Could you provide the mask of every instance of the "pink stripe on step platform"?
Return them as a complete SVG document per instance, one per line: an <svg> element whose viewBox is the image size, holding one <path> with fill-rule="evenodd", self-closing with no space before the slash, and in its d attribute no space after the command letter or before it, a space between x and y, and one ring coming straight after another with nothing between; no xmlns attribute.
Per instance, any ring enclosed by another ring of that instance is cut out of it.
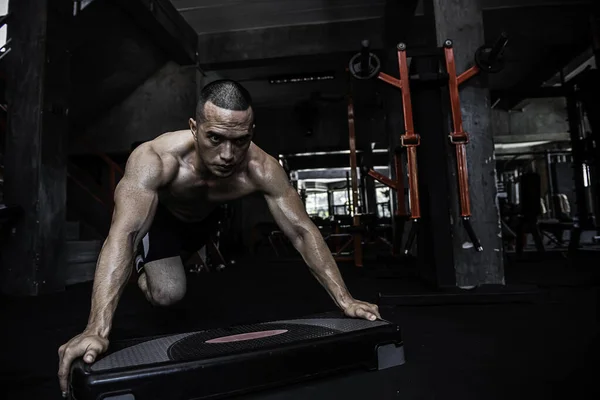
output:
<svg viewBox="0 0 600 400"><path fill-rule="evenodd" d="M267 331L263 331L247 333L216 338L206 341L205 343L213 344L216 343L227 343L243 341L252 340L263 338L270 337L282 334L288 332L288 330L271 330Z"/></svg>

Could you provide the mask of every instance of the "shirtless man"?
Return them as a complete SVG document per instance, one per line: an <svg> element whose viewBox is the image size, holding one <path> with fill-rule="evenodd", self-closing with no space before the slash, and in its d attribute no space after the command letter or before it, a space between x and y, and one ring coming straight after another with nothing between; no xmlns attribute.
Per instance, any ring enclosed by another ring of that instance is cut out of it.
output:
<svg viewBox="0 0 600 400"><path fill-rule="evenodd" d="M250 95L241 85L232 81L223 80L209 84L202 90L196 112L196 120L189 119L190 130L167 133L137 147L129 157L124 174L115 191L115 205L111 227L98 259L94 282L89 320L84 331L59 348L59 379L63 396L67 396L67 381L72 362L80 356L89 364L109 348L108 338L117 304L135 265L139 274L138 286L153 305L168 306L182 299L186 290L186 278L180 254L186 251L195 251L202 247L214 220L213 213L219 204L257 192L262 193L276 222L302 256L313 274L346 316L374 320L380 317L377 306L354 299L346 288L334 259L319 231L309 218L299 197L279 163L253 143L254 119Z"/></svg>

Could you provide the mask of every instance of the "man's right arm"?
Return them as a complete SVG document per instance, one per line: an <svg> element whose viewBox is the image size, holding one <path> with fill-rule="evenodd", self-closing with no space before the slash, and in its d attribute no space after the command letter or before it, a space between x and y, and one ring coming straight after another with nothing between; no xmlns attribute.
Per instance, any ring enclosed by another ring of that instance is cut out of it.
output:
<svg viewBox="0 0 600 400"><path fill-rule="evenodd" d="M86 362L93 362L97 355L106 351L113 318L118 302L131 274L136 249L140 241L148 230L152 222L158 202L158 189L171 181L176 174L178 164L176 160L161 158L147 143L138 147L129 157L124 175L116 188L114 199L115 203L110 231L100 253L96 268L88 323L83 333L74 338L59 348L59 375L61 388L65 393L70 366L74 359L83 356Z"/></svg>
<svg viewBox="0 0 600 400"><path fill-rule="evenodd" d="M158 202L157 190L167 182L171 175L172 165L166 165L160 157L146 145L130 156L124 176L115 190L115 203L110 231L100 253L95 275L90 314L86 331L93 333L103 338L107 338L111 329L113 316L122 293L131 274L136 249L140 241L147 232L152 222Z"/></svg>

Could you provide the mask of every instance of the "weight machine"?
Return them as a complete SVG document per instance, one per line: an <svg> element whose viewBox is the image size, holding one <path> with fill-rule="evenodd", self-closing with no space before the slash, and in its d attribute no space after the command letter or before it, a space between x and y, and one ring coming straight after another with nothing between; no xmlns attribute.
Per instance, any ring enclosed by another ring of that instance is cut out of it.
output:
<svg viewBox="0 0 600 400"><path fill-rule="evenodd" d="M381 63L379 59L369 48L369 42L364 40L361 51L352 57L349 63L349 71L355 79L368 80L376 77L384 82L401 90L404 121L404 131L400 136L400 146L395 149L394 158L395 179L391 179L373 170L368 170L368 175L396 192L398 205L395 214L396 218L406 217L405 206L405 196L402 153L406 151L410 218L412 223L410 232L402 252L407 256L418 234L421 215L418 176L417 149L421 142L421 137L414 129L410 86L411 82L431 79L431 77L410 77L407 59L407 46L403 43L397 44L397 54L399 69L399 79L380 71ZM483 249L471 224L471 213L466 152L466 146L469 141L468 135L463 128L459 94L459 86L481 72L496 73L503 69L502 53L508 41L508 36L504 32L491 47L482 46L475 52L475 65L457 76L453 50L452 40L445 40L442 54L445 60L446 74L439 74L434 79L447 81L450 99L453 128L449 135L449 143L455 147L457 164L460 210L463 225L476 251L481 252ZM350 101L348 110L350 131L350 157L351 165L356 165L356 149L352 145L355 139L354 126L354 112Z"/></svg>

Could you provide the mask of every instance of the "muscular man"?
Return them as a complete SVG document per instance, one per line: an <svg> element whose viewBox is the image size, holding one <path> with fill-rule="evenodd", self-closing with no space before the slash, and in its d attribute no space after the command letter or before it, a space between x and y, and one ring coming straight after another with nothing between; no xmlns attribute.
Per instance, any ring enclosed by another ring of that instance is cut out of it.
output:
<svg viewBox="0 0 600 400"><path fill-rule="evenodd" d="M62 391L66 396L68 375L72 361L81 356L89 364L108 348L108 338L115 309L135 264L139 273L138 284L148 300L155 305L168 306L182 299L186 290L186 278L181 253L195 251L202 247L214 220L214 212L219 204L256 192L262 193L276 222L302 256L313 274L327 291L335 303L347 316L374 320L380 317L377 306L354 299L346 288L333 257L317 228L309 218L299 197L279 163L253 143L254 117L250 94L236 82L223 80L209 84L202 90L196 112L196 120L190 119L190 130L167 133L137 147L129 157L124 174L115 191L115 205L111 227L98 259L93 288L90 317L86 329L59 349L59 378Z"/></svg>

